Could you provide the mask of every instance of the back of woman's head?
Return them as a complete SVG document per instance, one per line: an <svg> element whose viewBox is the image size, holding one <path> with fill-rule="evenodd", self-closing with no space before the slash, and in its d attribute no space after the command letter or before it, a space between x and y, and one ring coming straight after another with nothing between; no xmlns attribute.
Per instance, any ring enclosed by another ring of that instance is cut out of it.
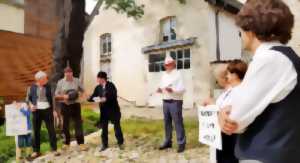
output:
<svg viewBox="0 0 300 163"><path fill-rule="evenodd" d="M228 72L236 74L240 80L244 80L243 79L246 73L247 69L248 68L247 63L246 63L243 61L238 59L234 59L236 60L233 60L228 63L227 70Z"/></svg>
<svg viewBox="0 0 300 163"><path fill-rule="evenodd" d="M285 44L291 39L292 35L292 29L294 25L294 17L289 8L282 0L247 0L247 1L242 8L238 14L236 18L236 24L245 31L249 31L253 32L260 41L278 41Z"/></svg>

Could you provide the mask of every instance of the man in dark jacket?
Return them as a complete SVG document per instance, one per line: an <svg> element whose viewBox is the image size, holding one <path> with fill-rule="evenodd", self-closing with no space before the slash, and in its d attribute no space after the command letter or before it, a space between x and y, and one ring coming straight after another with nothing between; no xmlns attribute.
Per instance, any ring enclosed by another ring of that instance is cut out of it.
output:
<svg viewBox="0 0 300 163"><path fill-rule="evenodd" d="M102 127L102 136L101 134L102 142L102 146L100 150L101 151L103 151L108 148L108 127L109 121L114 125L115 135L117 139L120 149L124 148L122 146L124 142L123 134L121 128L120 124L121 114L120 109L117 98L117 90L115 86L112 82L107 81L107 74L104 72L100 71L97 76L97 81L99 85L97 86L96 87L92 95L88 100L88 101L93 102L99 102L100 114L100 124Z"/></svg>
<svg viewBox="0 0 300 163"><path fill-rule="evenodd" d="M58 116L56 112L53 108L53 103L51 89L50 85L48 83L47 74L44 72L40 71L36 73L35 77L36 83L32 85L28 91L27 98L28 103L29 101L30 108L33 115L32 122L33 120L33 150L34 152L31 157L33 159L41 155L40 152L40 133L42 122L43 121L45 122L49 137L50 141L51 149L57 157L60 153L56 152L57 148L57 140L54 125L54 116Z"/></svg>

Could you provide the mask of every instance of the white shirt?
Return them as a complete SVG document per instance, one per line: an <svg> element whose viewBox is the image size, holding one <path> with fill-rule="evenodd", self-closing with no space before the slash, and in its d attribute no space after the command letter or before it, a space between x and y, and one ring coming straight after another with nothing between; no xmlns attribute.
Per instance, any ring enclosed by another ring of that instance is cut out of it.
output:
<svg viewBox="0 0 300 163"><path fill-rule="evenodd" d="M166 72L163 74L159 88L161 88L163 91L163 99L168 100L172 99L173 100L183 100L183 95L185 91L185 89L182 76L180 72L174 69L170 73ZM170 93L165 90L168 86L169 87L173 89L173 91L174 92Z"/></svg>
<svg viewBox="0 0 300 163"><path fill-rule="evenodd" d="M276 103L282 100L293 90L297 83L297 74L295 69L291 61L284 55L278 51L270 50L273 46L285 46L281 44L272 42L274 43L263 43L259 46L254 55L253 60L250 64L247 72L244 79L240 85L236 87L234 92L232 92L231 96L231 100L232 110L229 118L239 123L239 127L237 132L243 132L266 108L266 107L272 103Z"/></svg>
<svg viewBox="0 0 300 163"><path fill-rule="evenodd" d="M231 87L226 90L218 97L216 101L216 105L220 108L222 108L226 106L231 104L231 100L230 95L234 88Z"/></svg>

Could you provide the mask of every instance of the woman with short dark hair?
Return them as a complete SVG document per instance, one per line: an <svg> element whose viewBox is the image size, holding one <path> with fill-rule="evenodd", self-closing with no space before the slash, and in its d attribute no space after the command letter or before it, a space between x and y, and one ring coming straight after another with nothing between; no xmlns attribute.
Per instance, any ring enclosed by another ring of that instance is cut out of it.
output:
<svg viewBox="0 0 300 163"><path fill-rule="evenodd" d="M253 59L249 66L248 70L243 81L235 90L232 94L231 103L220 111L219 118L222 131L227 134L239 133L235 150L236 155L242 163L298 163L300 151L300 125L298 124L300 115L299 105L300 87L298 76L300 69L300 59L293 49L285 45L291 39L294 22L294 17L289 8L282 0L248 0L237 15L236 23L241 29L243 44L244 48L254 54Z"/></svg>
<svg viewBox="0 0 300 163"><path fill-rule="evenodd" d="M225 90L218 98L216 101L216 105L220 108L221 108L227 105L231 100L231 96L232 92L234 92L235 88L241 83L246 73L247 69L247 65L244 61L236 59L235 60L229 61L227 66L226 73L226 80L229 86ZM236 139L237 135L235 134L231 135L227 135L223 133L222 134L222 150L217 150L216 153L216 157L217 163L237 163L239 162L238 158L235 157L234 152L234 147L236 143Z"/></svg>

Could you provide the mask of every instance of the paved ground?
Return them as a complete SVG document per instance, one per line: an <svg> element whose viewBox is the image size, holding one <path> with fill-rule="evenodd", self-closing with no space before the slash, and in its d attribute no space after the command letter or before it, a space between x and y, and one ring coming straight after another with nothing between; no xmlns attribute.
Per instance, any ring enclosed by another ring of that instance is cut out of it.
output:
<svg viewBox="0 0 300 163"><path fill-rule="evenodd" d="M36 163L103 163L170 163L208 163L208 148L204 146L198 148L188 149L182 154L177 154L175 148L164 151L160 151L156 149L152 144L143 139L135 139L127 140L126 145L124 150L121 150L115 146L110 147L109 149L103 152L99 153L100 135L100 131L87 136L85 139L89 147L89 150L85 152L80 152L75 142L72 143L70 150L64 151L62 155L58 157L55 157L51 154L46 155L34 161ZM132 104L121 101L122 114L123 118L137 117L141 117L151 119L162 119L162 108L157 108L135 107ZM197 115L196 109L187 109L183 112L185 118L192 117L196 117ZM89 106L96 109L94 110L97 111L97 105Z"/></svg>

